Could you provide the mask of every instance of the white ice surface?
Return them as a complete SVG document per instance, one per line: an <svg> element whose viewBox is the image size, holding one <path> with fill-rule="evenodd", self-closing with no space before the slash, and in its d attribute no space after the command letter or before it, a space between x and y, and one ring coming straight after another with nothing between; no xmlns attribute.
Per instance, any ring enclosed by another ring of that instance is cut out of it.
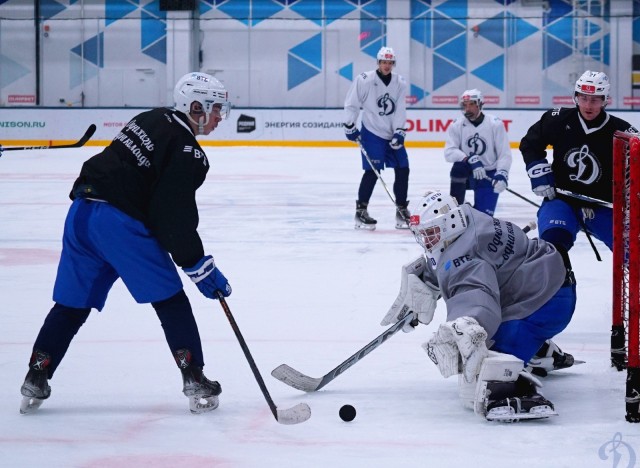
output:
<svg viewBox="0 0 640 468"><path fill-rule="evenodd" d="M574 319L556 342L586 363L545 378L544 394L555 403L559 416L549 420L508 425L488 422L460 407L455 378L443 379L420 346L444 319L444 307L440 304L433 323L407 335L400 332L319 392L306 395L271 378L270 370L284 362L313 377L320 377L385 330L378 324L397 295L400 267L421 253L409 232L394 230L394 208L380 183L376 188L369 213L379 221L375 233L353 230L354 201L361 174L360 159L356 148L207 148L212 167L199 195L202 241L234 288L229 304L276 405L283 410L304 401L313 409L310 421L289 427L275 422L219 304L202 297L193 284L184 282L200 328L206 359L206 375L222 382L221 406L211 414L192 416L181 392L181 380L152 307L136 304L120 281L115 284L103 313L92 312L51 382L52 395L35 415L19 415L20 392L31 347L50 306L64 218L69 205L68 192L84 160L99 149L5 152L0 163L0 466L7 467L363 467L592 467L631 466L630 449L640 453L640 426L624 422L624 375L609 368L611 289L611 254L603 244L595 241L604 261L598 262L582 233L571 253L580 293ZM449 167L438 149L409 149L411 164L409 199L415 203L426 188L449 188ZM501 197L496 215L523 225L535 218L535 208L506 191ZM509 188L536 201L516 150ZM338 418L338 409L349 402L358 410L356 420L347 424ZM391 189L394 171L384 170L383 177ZM618 432L622 440L614 453L610 442Z"/></svg>

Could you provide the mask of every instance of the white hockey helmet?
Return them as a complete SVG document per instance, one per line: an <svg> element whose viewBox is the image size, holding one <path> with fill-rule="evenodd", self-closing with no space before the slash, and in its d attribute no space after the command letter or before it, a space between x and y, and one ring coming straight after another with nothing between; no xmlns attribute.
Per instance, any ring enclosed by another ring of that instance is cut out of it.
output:
<svg viewBox="0 0 640 468"><path fill-rule="evenodd" d="M576 82L575 86L574 99L577 105L577 95L580 94L591 96L603 96L603 108L608 103L610 86L609 79L605 73L601 72L586 70Z"/></svg>
<svg viewBox="0 0 640 468"><path fill-rule="evenodd" d="M230 110L230 103L228 100L228 93L224 86L215 78L208 74L196 72L192 72L185 75L178 81L174 89L174 97L176 110L184 113L195 124L200 125L200 123L193 120L190 114L191 106L194 101L200 103L206 116L206 120L204 124L208 123L211 112L216 105L220 105L220 114L223 119L228 117Z"/></svg>
<svg viewBox="0 0 640 468"><path fill-rule="evenodd" d="M463 102L469 101L473 101L481 108L484 103L483 98L482 92L477 89L470 89L464 91L459 98L459 102L462 107Z"/></svg>
<svg viewBox="0 0 640 468"><path fill-rule="evenodd" d="M381 47L377 54L377 61L378 63L383 60L388 61L393 61L395 65L396 60L396 56L393 49L389 47Z"/></svg>
<svg viewBox="0 0 640 468"><path fill-rule="evenodd" d="M440 191L428 191L418 205L410 219L410 228L419 244L425 249L426 256L435 269L443 251L467 229L468 222L463 210L459 207L455 198Z"/></svg>

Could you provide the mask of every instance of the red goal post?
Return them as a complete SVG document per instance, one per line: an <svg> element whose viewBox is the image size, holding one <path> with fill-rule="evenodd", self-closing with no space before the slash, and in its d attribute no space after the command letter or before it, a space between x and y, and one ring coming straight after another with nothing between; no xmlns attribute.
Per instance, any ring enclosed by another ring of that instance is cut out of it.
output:
<svg viewBox="0 0 640 468"><path fill-rule="evenodd" d="M630 422L640 422L640 329L639 322L640 300L640 135L616 131L613 140L613 286L611 348L611 364L619 370L627 369L626 398L626 420Z"/></svg>

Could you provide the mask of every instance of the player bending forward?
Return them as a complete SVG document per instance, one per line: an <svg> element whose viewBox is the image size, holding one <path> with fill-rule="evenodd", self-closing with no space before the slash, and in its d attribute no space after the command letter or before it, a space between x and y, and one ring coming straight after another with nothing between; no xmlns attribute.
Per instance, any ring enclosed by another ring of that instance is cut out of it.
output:
<svg viewBox="0 0 640 468"><path fill-rule="evenodd" d="M447 308L447 320L423 347L444 377L459 374L459 395L464 404L489 420L515 421L521 419L545 418L556 414L553 404L537 392L542 383L523 366L541 349L550 357L550 339L565 328L573 315L576 301L576 287L568 256L549 243L539 239L529 239L525 233L512 223L491 217L465 204L458 206L454 198L439 191L429 191L419 203L410 222L410 228L426 254L402 267L402 284L400 293L381 324L389 326L412 312L417 322L427 324L432 321L438 298L443 297ZM567 353L562 367L570 366L574 360Z"/></svg>
<svg viewBox="0 0 640 468"><path fill-rule="evenodd" d="M195 135L208 135L228 116L230 105L227 91L217 79L204 73L189 73L179 80L174 89L175 109L159 108L144 112L134 117L105 149L85 162L72 190L72 202L65 222L62 251L53 293L54 305L45 319L33 346L28 372L21 388L23 398L20 410L24 414L36 410L51 393L49 382L66 353L73 338L87 319L92 308L102 311L112 285L120 277L138 303L150 303L158 316L168 345L182 374L184 395L188 398L191 412L200 413L215 410L222 387L218 382L207 379L203 372L204 358L198 327L175 265L179 265L206 298L216 299L218 293L229 296L231 288L225 277L216 266L212 256L204 254L203 245L197 230L199 218L195 192L203 183L209 168L208 160Z"/></svg>

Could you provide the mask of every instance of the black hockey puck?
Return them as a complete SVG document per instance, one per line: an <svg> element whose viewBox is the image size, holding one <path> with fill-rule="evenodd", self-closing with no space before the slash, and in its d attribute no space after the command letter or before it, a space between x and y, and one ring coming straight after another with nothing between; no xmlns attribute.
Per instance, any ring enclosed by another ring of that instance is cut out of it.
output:
<svg viewBox="0 0 640 468"><path fill-rule="evenodd" d="M350 422L351 421L355 418L356 414L356 412L355 408L351 405L344 405L340 408L339 413L339 415L342 420L346 422Z"/></svg>

